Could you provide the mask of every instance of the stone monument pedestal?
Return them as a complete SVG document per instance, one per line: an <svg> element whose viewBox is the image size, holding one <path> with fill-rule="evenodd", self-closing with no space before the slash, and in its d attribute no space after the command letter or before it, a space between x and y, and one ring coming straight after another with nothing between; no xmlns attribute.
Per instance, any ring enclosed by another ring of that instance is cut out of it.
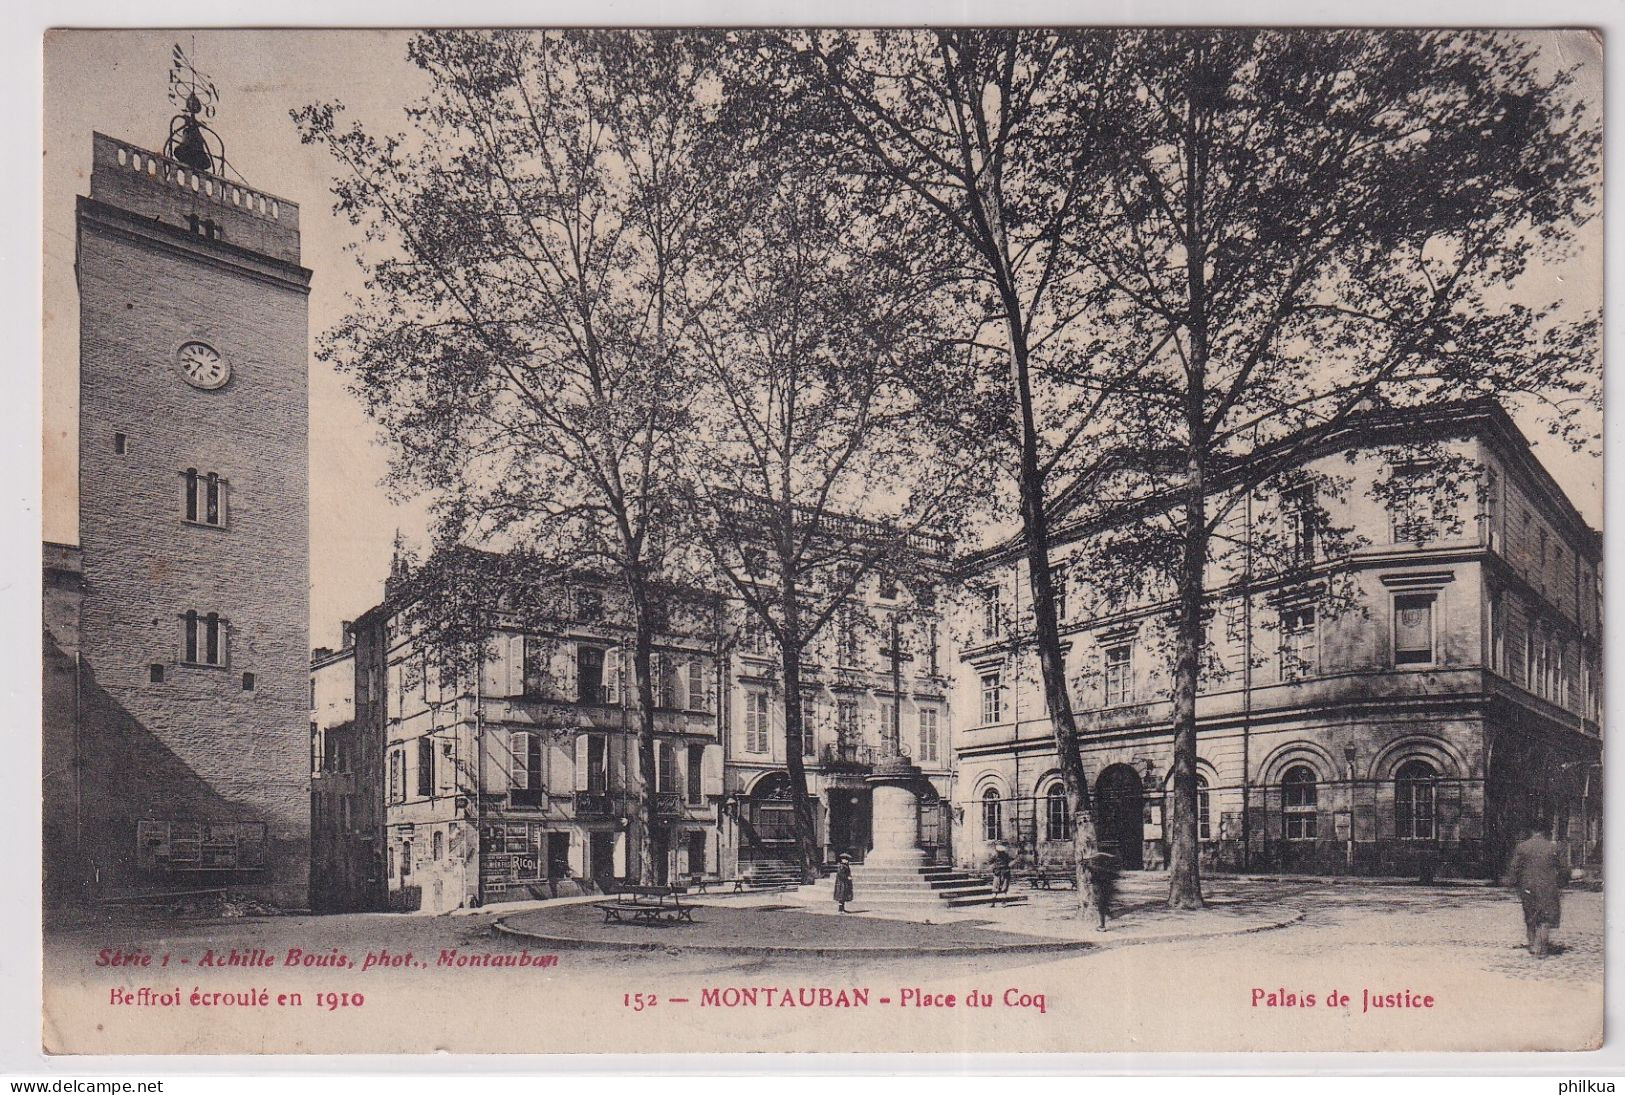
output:
<svg viewBox="0 0 1625 1095"><path fill-rule="evenodd" d="M866 867L918 868L924 864L925 854L918 844L918 788L923 773L904 756L883 758L865 780L871 789L872 847L864 861Z"/></svg>

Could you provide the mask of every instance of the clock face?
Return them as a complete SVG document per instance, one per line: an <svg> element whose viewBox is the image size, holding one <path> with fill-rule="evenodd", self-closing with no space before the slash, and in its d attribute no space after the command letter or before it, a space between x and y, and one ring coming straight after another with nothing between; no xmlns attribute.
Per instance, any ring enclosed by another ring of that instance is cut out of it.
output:
<svg viewBox="0 0 1625 1095"><path fill-rule="evenodd" d="M183 378L194 387L209 390L222 387L230 378L230 367L214 348L202 342L192 341L181 345L176 354L176 364Z"/></svg>

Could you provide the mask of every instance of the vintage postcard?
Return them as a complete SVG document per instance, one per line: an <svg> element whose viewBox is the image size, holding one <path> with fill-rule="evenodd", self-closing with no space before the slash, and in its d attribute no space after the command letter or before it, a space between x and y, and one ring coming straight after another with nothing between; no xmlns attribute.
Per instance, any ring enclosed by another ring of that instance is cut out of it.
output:
<svg viewBox="0 0 1625 1095"><path fill-rule="evenodd" d="M43 1049L52 1054L1593 1050L1603 1038L1601 35L1591 31L1232 28L52 31L44 58Z"/></svg>

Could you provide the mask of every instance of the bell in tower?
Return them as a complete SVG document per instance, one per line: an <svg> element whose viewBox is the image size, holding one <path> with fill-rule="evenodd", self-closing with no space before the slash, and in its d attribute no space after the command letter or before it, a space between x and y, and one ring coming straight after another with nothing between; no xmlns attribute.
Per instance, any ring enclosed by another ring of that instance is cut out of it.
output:
<svg viewBox="0 0 1625 1095"><path fill-rule="evenodd" d="M171 101L180 106L181 111L172 118L164 151L166 156L189 168L206 173L217 173L225 164L222 138L206 123L213 115L218 95L217 90L206 74L201 73L177 42L172 51L172 65L169 76Z"/></svg>

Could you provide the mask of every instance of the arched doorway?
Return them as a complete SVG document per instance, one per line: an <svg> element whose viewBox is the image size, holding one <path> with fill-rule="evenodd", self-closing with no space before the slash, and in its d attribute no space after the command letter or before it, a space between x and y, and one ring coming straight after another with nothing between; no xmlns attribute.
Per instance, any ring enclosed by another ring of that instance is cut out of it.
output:
<svg viewBox="0 0 1625 1095"><path fill-rule="evenodd" d="M1123 869L1143 869L1144 797L1140 774L1128 764L1117 764L1106 768L1099 777L1096 789L1098 825L1097 830L1101 850L1117 857Z"/></svg>

